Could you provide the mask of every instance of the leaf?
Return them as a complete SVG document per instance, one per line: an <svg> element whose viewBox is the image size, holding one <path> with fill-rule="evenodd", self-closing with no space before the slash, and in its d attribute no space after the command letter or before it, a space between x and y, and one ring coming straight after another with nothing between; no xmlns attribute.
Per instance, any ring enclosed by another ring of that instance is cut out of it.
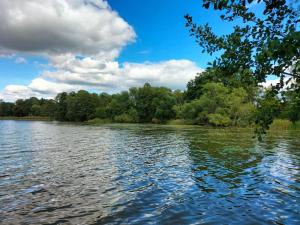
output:
<svg viewBox="0 0 300 225"><path fill-rule="evenodd" d="M210 4L211 3L207 2L203 4L203 7L207 9L209 8Z"/></svg>

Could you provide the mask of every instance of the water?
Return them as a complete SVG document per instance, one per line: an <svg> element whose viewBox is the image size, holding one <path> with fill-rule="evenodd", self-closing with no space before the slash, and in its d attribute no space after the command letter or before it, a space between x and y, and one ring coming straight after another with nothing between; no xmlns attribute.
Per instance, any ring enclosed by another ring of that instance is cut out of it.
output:
<svg viewBox="0 0 300 225"><path fill-rule="evenodd" d="M205 129L197 127L181 127L146 125L107 125L99 127L46 122L0 121L0 224L7 224L218 224L300 224L300 134L293 132L282 132L270 135L261 144L252 138L252 132L244 130L227 130Z"/></svg>

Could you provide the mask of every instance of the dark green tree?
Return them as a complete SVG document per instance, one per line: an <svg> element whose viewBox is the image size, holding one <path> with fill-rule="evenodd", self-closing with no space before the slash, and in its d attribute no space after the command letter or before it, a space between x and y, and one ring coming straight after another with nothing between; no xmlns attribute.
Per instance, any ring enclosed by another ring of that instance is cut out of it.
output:
<svg viewBox="0 0 300 225"><path fill-rule="evenodd" d="M62 92L56 96L55 100L57 104L55 115L55 119L59 121L67 121L67 115L68 109L67 100L68 94L66 92Z"/></svg>
<svg viewBox="0 0 300 225"><path fill-rule="evenodd" d="M85 90L81 90L76 93L72 92L67 97L67 112L66 116L69 121L72 121L81 122L89 120L95 118L95 111L98 99L98 96L95 94L91 94Z"/></svg>
<svg viewBox="0 0 300 225"><path fill-rule="evenodd" d="M287 113L287 117L291 120L290 121L294 123L300 119L300 89L298 88L295 90L290 90L284 93L285 95L285 100Z"/></svg>
<svg viewBox="0 0 300 225"><path fill-rule="evenodd" d="M12 103L4 102L0 100L0 116L13 116L14 103Z"/></svg>

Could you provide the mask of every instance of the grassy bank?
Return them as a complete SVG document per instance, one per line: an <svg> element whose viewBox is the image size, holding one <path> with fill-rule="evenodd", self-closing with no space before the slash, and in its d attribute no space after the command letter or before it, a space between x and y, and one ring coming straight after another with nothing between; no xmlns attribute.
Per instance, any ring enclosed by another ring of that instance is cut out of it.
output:
<svg viewBox="0 0 300 225"><path fill-rule="evenodd" d="M19 117L15 117L9 116L7 117L0 117L0 120L12 120L27 121L50 121L52 120L48 117L34 116Z"/></svg>
<svg viewBox="0 0 300 225"><path fill-rule="evenodd" d="M284 119L275 119L270 128L271 131L284 130L300 130L300 121L297 121L294 125L291 121ZM29 121L52 121L52 119L48 117L30 116L26 116L28 117L0 117L0 120L10 120ZM190 120L177 119L175 120L170 120L162 124L167 125L197 125L194 120ZM96 118L91 120L84 122L84 124L91 125L99 125L116 123L109 119L102 119ZM252 126L248 126L250 127L245 127L248 128L255 128ZM198 125L199 126L209 126L207 125Z"/></svg>
<svg viewBox="0 0 300 225"><path fill-rule="evenodd" d="M92 125L99 125L112 123L114 122L108 119L104 119L94 118L96 119L89 120L85 122L85 124Z"/></svg>
<svg viewBox="0 0 300 225"><path fill-rule="evenodd" d="M300 121L297 121L294 125L291 121L284 119L275 119L271 126L270 125L270 130L300 130Z"/></svg>
<svg viewBox="0 0 300 225"><path fill-rule="evenodd" d="M273 123L270 127L270 130L276 131L277 130L300 130L300 121L299 121L294 124L291 121L283 119L275 119ZM169 125L197 125L194 120L189 120L178 119L174 120L170 120L162 124ZM95 118L95 119L85 122L86 124L91 125L100 125L104 124L115 123L111 120L107 119L101 119ZM249 128L254 129L254 126L250 126L246 127L243 128ZM208 125L198 125L199 126L210 126Z"/></svg>

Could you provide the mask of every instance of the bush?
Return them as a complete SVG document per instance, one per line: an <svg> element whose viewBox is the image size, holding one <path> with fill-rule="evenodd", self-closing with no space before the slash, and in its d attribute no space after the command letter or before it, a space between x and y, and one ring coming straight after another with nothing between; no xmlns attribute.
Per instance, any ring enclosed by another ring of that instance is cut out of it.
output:
<svg viewBox="0 0 300 225"><path fill-rule="evenodd" d="M229 126L231 124L231 120L228 116L220 114L210 114L208 115L209 123L215 126Z"/></svg>
<svg viewBox="0 0 300 225"><path fill-rule="evenodd" d="M136 122L135 118L132 118L134 117L126 113L124 113L120 115L114 117L114 121L116 122L123 123L132 123Z"/></svg>

